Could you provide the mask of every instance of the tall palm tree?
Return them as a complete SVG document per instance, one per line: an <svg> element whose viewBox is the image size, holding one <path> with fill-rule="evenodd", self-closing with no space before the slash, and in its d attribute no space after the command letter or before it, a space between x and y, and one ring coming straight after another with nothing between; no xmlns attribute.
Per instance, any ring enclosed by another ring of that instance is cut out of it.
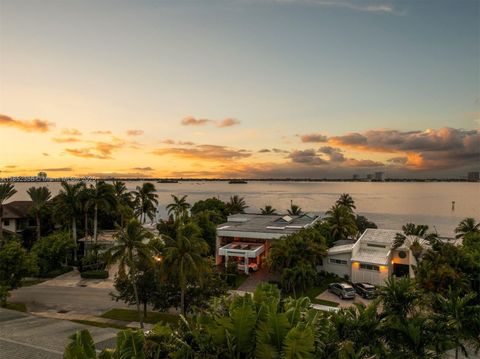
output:
<svg viewBox="0 0 480 359"><path fill-rule="evenodd" d="M467 235L471 234L472 233L479 233L480 231L480 222L477 223L475 219L470 217L469 217L462 220L455 229L456 236L457 240L459 238L463 238Z"/></svg>
<svg viewBox="0 0 480 359"><path fill-rule="evenodd" d="M173 199L173 203L168 204L166 207L169 215L173 216L175 220L178 220L186 218L188 214L188 210L192 206L186 201L187 195L185 195L181 197L180 198L175 195L171 195L172 199Z"/></svg>
<svg viewBox="0 0 480 359"><path fill-rule="evenodd" d="M433 233L428 233L429 225L416 225L412 223L406 223L402 228L403 233L397 233L393 244L392 249L397 249L403 246L405 246L409 249L416 260L417 265L421 258L423 252L425 248L424 247L425 242L429 243L433 243L437 236Z"/></svg>
<svg viewBox="0 0 480 359"><path fill-rule="evenodd" d="M142 261L153 264L153 255L151 247L145 242L152 237L152 233L145 229L138 220L132 218L116 235L116 243L107 253L107 260L109 264L119 263L119 271L122 273L127 273L126 269L128 268L128 274L133 287L138 315L141 328L144 328L143 317L143 312L140 308L140 304L137 285L137 276L138 272L136 266L136 261Z"/></svg>
<svg viewBox="0 0 480 359"><path fill-rule="evenodd" d="M84 225L83 223L84 235L85 239L89 236L88 227L88 216L91 203L90 199L92 190L90 189L92 188L87 187L84 182L79 182L81 183L81 187L79 195L79 203L81 211L83 215L83 219Z"/></svg>
<svg viewBox="0 0 480 359"><path fill-rule="evenodd" d="M80 210L80 194L84 184L80 183L70 184L66 182L62 182L60 191L56 198L57 210L67 217L71 223L72 233L72 237L75 244L74 257L74 261L77 262L77 228L76 224L77 216Z"/></svg>
<svg viewBox="0 0 480 359"><path fill-rule="evenodd" d="M287 211L289 215L300 215L304 212L302 212L302 208L295 204L291 203L290 207Z"/></svg>
<svg viewBox="0 0 480 359"><path fill-rule="evenodd" d="M48 202L51 198L51 194L50 190L46 187L32 187L27 190L27 193L30 197L32 201L32 211L35 217L36 221L36 229L37 241L39 241L41 236L41 222L40 217L41 213L45 208Z"/></svg>
<svg viewBox="0 0 480 359"><path fill-rule="evenodd" d="M9 182L5 182L0 184L0 249L3 245L3 206L4 202L10 198L17 192L14 188L13 184Z"/></svg>
<svg viewBox="0 0 480 359"><path fill-rule="evenodd" d="M114 194L116 199L117 205L117 211L119 215L120 219L120 226L124 227L123 226L126 218L131 216L132 209L130 208L133 206L132 199L132 195L127 189L125 182L119 181L113 181Z"/></svg>
<svg viewBox="0 0 480 359"><path fill-rule="evenodd" d="M353 199L349 194L345 193L342 193L339 198L336 202L337 205L341 205L346 207L347 208L352 211L355 209L356 209L355 203Z"/></svg>
<svg viewBox="0 0 480 359"><path fill-rule="evenodd" d="M331 209L326 212L326 221L329 227L331 236L335 241L350 238L356 234L358 230L356 226L355 219L351 211L346 207L342 205L335 204Z"/></svg>
<svg viewBox="0 0 480 359"><path fill-rule="evenodd" d="M189 281L197 281L201 283L204 275L209 269L209 263L206 257L209 248L207 243L200 237L200 232L197 226L190 224L185 225L181 225L177 232L176 238L174 239L167 236L162 236L165 242L164 253L164 257L162 263L163 272L168 276L173 276L178 280L181 292L181 311L185 316L185 294Z"/></svg>
<svg viewBox="0 0 480 359"><path fill-rule="evenodd" d="M277 214L276 211L277 210L270 205L267 205L263 208L261 208L261 214L264 215L273 215Z"/></svg>
<svg viewBox="0 0 480 359"><path fill-rule="evenodd" d="M476 293L471 292L466 295L461 297L450 291L446 297L440 294L434 295L434 306L436 309L436 319L445 326L444 330L448 337L450 337L455 345L455 358L458 359L460 350L467 356L467 351L465 344L469 342L480 344L480 338L478 334L480 331L480 305L475 303Z"/></svg>
<svg viewBox="0 0 480 359"><path fill-rule="evenodd" d="M133 193L135 204L135 215L140 218L141 223L145 223L147 217L153 222L156 213L156 209L158 205L157 194L155 193L156 189L154 184L149 182L145 182L142 186L137 186L135 191Z"/></svg>
<svg viewBox="0 0 480 359"><path fill-rule="evenodd" d="M237 195L233 195L235 196L231 196L229 202L226 204L229 209L230 214L245 213L245 209L249 207L247 206L244 198Z"/></svg>
<svg viewBox="0 0 480 359"><path fill-rule="evenodd" d="M94 211L94 230L93 234L95 243L95 246L97 244L98 232L98 209L110 209L116 207L116 201L113 186L102 181L98 181L94 186L90 186L88 205L89 207L93 207Z"/></svg>

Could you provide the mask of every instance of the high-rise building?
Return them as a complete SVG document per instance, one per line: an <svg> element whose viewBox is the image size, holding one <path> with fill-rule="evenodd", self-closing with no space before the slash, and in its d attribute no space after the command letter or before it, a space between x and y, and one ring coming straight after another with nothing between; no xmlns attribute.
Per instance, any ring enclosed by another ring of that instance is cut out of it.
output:
<svg viewBox="0 0 480 359"><path fill-rule="evenodd" d="M39 172L37 175L38 178L42 180L46 180L47 178L47 173L42 171L43 172Z"/></svg>
<svg viewBox="0 0 480 359"><path fill-rule="evenodd" d="M480 172L476 171L472 171L474 172L468 172L468 173L467 177L468 181L479 181L480 179Z"/></svg>
<svg viewBox="0 0 480 359"><path fill-rule="evenodd" d="M378 181L384 181L384 172L375 172L375 180Z"/></svg>

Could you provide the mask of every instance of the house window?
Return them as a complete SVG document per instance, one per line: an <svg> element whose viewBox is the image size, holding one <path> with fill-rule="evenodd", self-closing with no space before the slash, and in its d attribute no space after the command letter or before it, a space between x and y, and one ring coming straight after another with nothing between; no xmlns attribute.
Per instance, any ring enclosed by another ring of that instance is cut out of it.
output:
<svg viewBox="0 0 480 359"><path fill-rule="evenodd" d="M331 258L330 257L329 262L332 264L347 265L347 261L345 260L335 259Z"/></svg>
<svg viewBox="0 0 480 359"><path fill-rule="evenodd" d="M3 223L4 226L9 226L10 225L10 221L8 220L4 220Z"/></svg>
<svg viewBox="0 0 480 359"><path fill-rule="evenodd" d="M360 266L361 269L374 271L378 271L380 270L379 266L375 265L361 263Z"/></svg>
<svg viewBox="0 0 480 359"><path fill-rule="evenodd" d="M367 243L368 248L369 247L382 248L386 248L386 246L384 245L377 244Z"/></svg>

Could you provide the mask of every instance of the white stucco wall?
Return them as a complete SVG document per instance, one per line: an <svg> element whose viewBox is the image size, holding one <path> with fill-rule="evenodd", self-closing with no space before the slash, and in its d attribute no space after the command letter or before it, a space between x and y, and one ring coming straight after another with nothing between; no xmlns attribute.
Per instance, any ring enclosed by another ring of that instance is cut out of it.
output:
<svg viewBox="0 0 480 359"><path fill-rule="evenodd" d="M388 271L388 267L383 270L377 271L359 268L352 268L352 282L365 282L370 283L374 285L384 285L385 280L387 279L389 274Z"/></svg>
<svg viewBox="0 0 480 359"><path fill-rule="evenodd" d="M3 229L6 230L13 232L16 232L16 219L3 219ZM10 223L7 225L6 225L6 221Z"/></svg>
<svg viewBox="0 0 480 359"><path fill-rule="evenodd" d="M335 254L329 254L327 257L323 258L323 265L318 267L319 269L336 275L343 278L346 274L351 279L351 253L347 253ZM348 261L346 265L338 264L334 263L330 263L330 259L335 259Z"/></svg>

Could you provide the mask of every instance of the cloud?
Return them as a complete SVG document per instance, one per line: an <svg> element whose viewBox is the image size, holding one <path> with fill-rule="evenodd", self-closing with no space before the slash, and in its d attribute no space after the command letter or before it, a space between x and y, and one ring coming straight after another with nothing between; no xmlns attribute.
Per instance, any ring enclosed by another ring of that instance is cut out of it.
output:
<svg viewBox="0 0 480 359"><path fill-rule="evenodd" d="M144 132L143 130L133 129L129 130L126 131L127 136L139 136L143 134Z"/></svg>
<svg viewBox="0 0 480 359"><path fill-rule="evenodd" d="M151 167L147 166L148 167L136 167L132 168L133 170L140 171L151 171L155 170Z"/></svg>
<svg viewBox="0 0 480 359"><path fill-rule="evenodd" d="M321 165L326 165L328 162L318 156L317 152L313 149L308 149L306 150L295 150L291 152L288 156L288 158L290 158L292 162L301 164L318 166Z"/></svg>
<svg viewBox="0 0 480 359"><path fill-rule="evenodd" d="M43 133L51 130L51 128L55 126L55 124L44 120L35 119L27 121L19 120L13 118L5 115L0 114L0 126L15 128L27 132L39 132Z"/></svg>
<svg viewBox="0 0 480 359"><path fill-rule="evenodd" d="M230 118L225 118L225 119L218 121L217 122L217 127L221 127L219 128L225 127L229 127L240 124L240 121L236 119Z"/></svg>
<svg viewBox="0 0 480 359"><path fill-rule="evenodd" d="M372 152L395 153L401 155L392 158L404 157L408 158L404 165L411 168L422 169L443 169L477 165L480 157L480 132L476 130L469 130L449 128L441 128L439 129L428 129L424 131L371 130L361 133L351 133L344 136L337 136L329 138L328 142L337 146ZM400 164L398 160L390 163Z"/></svg>
<svg viewBox="0 0 480 359"><path fill-rule="evenodd" d="M155 149L152 153L160 156L167 155L171 155L182 158L189 159L194 159L210 161L229 160L246 158L251 156L251 153L242 149L238 150L226 147L227 146L210 145L206 144L204 145L197 145L192 148L186 148L172 147Z"/></svg>
<svg viewBox="0 0 480 359"><path fill-rule="evenodd" d="M67 143L80 142L80 139L74 137L60 138L56 137L58 138L52 138L52 141L59 143Z"/></svg>
<svg viewBox="0 0 480 359"><path fill-rule="evenodd" d="M345 157L340 148L336 148L329 146L323 146L317 151L319 152L327 155L330 161L333 162L341 162L345 161Z"/></svg>
<svg viewBox="0 0 480 359"><path fill-rule="evenodd" d="M73 156L84 158L107 159L112 159L112 155L114 151L124 148L138 149L138 143L130 141L126 141L117 137L112 137L111 142L97 141L89 141L93 146L82 148L68 148L64 150L68 153Z"/></svg>
<svg viewBox="0 0 480 359"><path fill-rule="evenodd" d="M108 130L96 130L98 131L93 131L92 134L103 135L108 135L112 134L112 132Z"/></svg>
<svg viewBox="0 0 480 359"><path fill-rule="evenodd" d="M214 120L202 118L198 119L194 117L190 116L185 118L181 120L181 124L184 126L203 126L209 124L215 124L216 126L217 127L222 128L234 126L240 124L240 121L236 119L232 118L227 118L220 120Z"/></svg>
<svg viewBox="0 0 480 359"><path fill-rule="evenodd" d="M262 149L257 152L261 153L268 153L273 152L271 150L264 148L266 149Z"/></svg>
<svg viewBox="0 0 480 359"><path fill-rule="evenodd" d="M43 152L42 155L46 157L50 156L51 155L45 152Z"/></svg>
<svg viewBox="0 0 480 359"><path fill-rule="evenodd" d="M103 178L103 179L110 178L148 178L151 176L149 175L144 173L136 172L117 172L113 171L111 172L93 172L85 173L78 176L82 177L86 177Z"/></svg>
<svg viewBox="0 0 480 359"><path fill-rule="evenodd" d="M286 154L290 152L289 151L277 148L272 148L272 152L277 153L282 153Z"/></svg>
<svg viewBox="0 0 480 359"><path fill-rule="evenodd" d="M197 119L193 117L187 117L181 120L181 124L184 126L202 126L207 124L212 121L208 119Z"/></svg>
<svg viewBox="0 0 480 359"><path fill-rule="evenodd" d="M319 133L316 133L312 134L307 134L300 136L302 142L307 143L311 143L326 142L328 138L328 137Z"/></svg>
<svg viewBox="0 0 480 359"><path fill-rule="evenodd" d="M13 165L6 165L5 168L14 169L12 168L16 168L19 166Z"/></svg>
<svg viewBox="0 0 480 359"><path fill-rule="evenodd" d="M407 13L397 9L391 2L381 1L349 0L265 0L273 3L284 4L299 4L313 6L335 7L340 8L345 8L351 10L363 12L376 13L390 14L397 15L403 15Z"/></svg>
<svg viewBox="0 0 480 359"><path fill-rule="evenodd" d="M169 145L180 145L191 146L195 145L195 143L190 141L177 141L170 139L166 139L162 141L161 142L161 143Z"/></svg>
<svg viewBox="0 0 480 359"><path fill-rule="evenodd" d="M63 129L61 132L62 135L73 136L80 136L82 135L82 131L81 133L78 129L71 128L73 129Z"/></svg>
<svg viewBox="0 0 480 359"><path fill-rule="evenodd" d="M69 172L73 171L73 169L69 167L62 167L60 168L49 168L37 169L36 171L54 172Z"/></svg>

